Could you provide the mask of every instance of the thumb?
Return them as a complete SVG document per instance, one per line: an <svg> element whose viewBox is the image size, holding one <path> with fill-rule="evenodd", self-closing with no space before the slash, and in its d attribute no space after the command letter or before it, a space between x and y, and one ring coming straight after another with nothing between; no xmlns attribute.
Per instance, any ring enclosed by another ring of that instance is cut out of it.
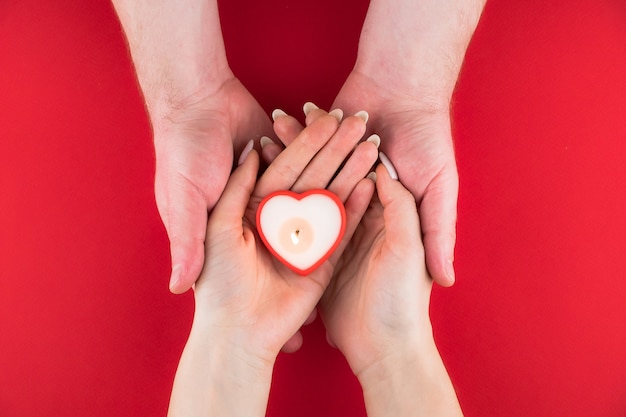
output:
<svg viewBox="0 0 626 417"><path fill-rule="evenodd" d="M390 172L394 168L388 168L391 164L387 157L381 156L381 160L386 161L378 165L376 172L377 176L376 183L378 197L383 207L383 211L386 233L386 239L392 247L403 248L413 248L417 247L423 250L421 242L419 230L420 230L415 200L413 196L402 184L396 177L392 178Z"/></svg>
<svg viewBox="0 0 626 417"><path fill-rule="evenodd" d="M455 281L455 277L453 264L456 235L457 202L458 188L458 176L455 167L441 173L429 186L424 193L420 206L420 213L424 244L426 252L426 263L429 271L435 282L446 287L453 285Z"/></svg>
<svg viewBox="0 0 626 417"><path fill-rule="evenodd" d="M231 175L226 185L226 187L210 216L207 231L207 239L209 240L216 234L233 230L238 230L238 235L243 234L243 225L242 221L252 193L254 189L259 166L259 155L252 147L253 141L249 141L249 145L243 152L239 161L240 165Z"/></svg>
<svg viewBox="0 0 626 417"><path fill-rule="evenodd" d="M158 176L155 185L159 211L169 237L172 269L169 287L173 293L182 293L188 290L196 280L200 273L204 262L204 246L207 218L206 202L202 195L193 187L186 183L171 185L171 178L165 183L159 181Z"/></svg>
<svg viewBox="0 0 626 417"><path fill-rule="evenodd" d="M157 206L170 240L170 248L172 263L172 273L170 281L170 290L174 293L181 293L186 291L194 284L202 269L204 261L204 247L207 219L207 211L212 209L226 183L232 164L232 145L230 138L218 131L208 136L210 141L191 135L184 135L177 131L171 132L155 130L156 171L155 178L155 193Z"/></svg>

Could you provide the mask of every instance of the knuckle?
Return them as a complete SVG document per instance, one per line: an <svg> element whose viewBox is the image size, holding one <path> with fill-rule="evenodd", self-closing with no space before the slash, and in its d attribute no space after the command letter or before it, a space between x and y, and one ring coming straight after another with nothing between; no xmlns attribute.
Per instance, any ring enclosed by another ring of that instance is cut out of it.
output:
<svg viewBox="0 0 626 417"><path fill-rule="evenodd" d="M351 116L343 120L340 128L346 135L358 137L359 138L363 136L366 130L366 126L365 122L361 119L355 116Z"/></svg>

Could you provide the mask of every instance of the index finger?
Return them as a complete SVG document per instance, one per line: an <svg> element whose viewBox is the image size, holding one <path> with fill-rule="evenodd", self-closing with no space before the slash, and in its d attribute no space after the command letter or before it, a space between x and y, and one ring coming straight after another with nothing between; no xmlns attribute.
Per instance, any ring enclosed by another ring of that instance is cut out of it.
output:
<svg viewBox="0 0 626 417"><path fill-rule="evenodd" d="M253 193L253 198L260 200L274 191L290 189L298 179L306 167L319 151L333 136L339 126L338 120L334 117L330 115L325 115L316 119L313 123L300 133L297 137L270 165L258 181L255 189Z"/></svg>

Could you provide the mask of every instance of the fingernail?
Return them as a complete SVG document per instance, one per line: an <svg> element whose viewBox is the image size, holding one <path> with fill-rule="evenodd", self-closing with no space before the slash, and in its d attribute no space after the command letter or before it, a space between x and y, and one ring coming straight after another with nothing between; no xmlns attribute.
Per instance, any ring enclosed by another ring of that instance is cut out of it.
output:
<svg viewBox="0 0 626 417"><path fill-rule="evenodd" d="M343 115L343 111L340 109L335 109L328 113L332 116L334 117L340 122L342 121Z"/></svg>
<svg viewBox="0 0 626 417"><path fill-rule="evenodd" d="M366 141L373 143L377 148L379 148L381 141L380 137L376 134L374 134L370 136Z"/></svg>
<svg viewBox="0 0 626 417"><path fill-rule="evenodd" d="M382 152L380 152L379 155L380 160L387 170L390 176L393 180L398 180L398 177L397 172L393 165L387 156Z"/></svg>
<svg viewBox="0 0 626 417"><path fill-rule="evenodd" d="M453 263L451 260L448 260L446 264L446 274L447 276L451 281L453 284L455 281L455 275Z"/></svg>
<svg viewBox="0 0 626 417"><path fill-rule="evenodd" d="M177 284L180 280L180 279L182 272L182 266L180 265L176 265L172 268L172 272L169 285L170 290L172 290Z"/></svg>
<svg viewBox="0 0 626 417"><path fill-rule="evenodd" d="M362 119L365 123L367 123L369 119L369 115L367 111L363 110L354 114L354 116L355 116Z"/></svg>
<svg viewBox="0 0 626 417"><path fill-rule="evenodd" d="M253 148L254 142L253 140L250 140L242 151L238 161L238 166L243 164L249 154Z"/></svg>
<svg viewBox="0 0 626 417"><path fill-rule="evenodd" d="M305 116L307 116L311 111L319 109L319 107L313 103L312 102L308 102L304 104L303 109Z"/></svg>
<svg viewBox="0 0 626 417"><path fill-rule="evenodd" d="M377 177L376 173L372 171L373 172L371 172L365 177L373 181L374 182L376 182Z"/></svg>
<svg viewBox="0 0 626 417"><path fill-rule="evenodd" d="M287 113L280 109L275 109L272 113L271 118L272 116L273 121L277 121L276 120L278 117L287 116Z"/></svg>
<svg viewBox="0 0 626 417"><path fill-rule="evenodd" d="M272 139L266 136L262 136L260 140L260 144L261 148L263 148L268 145L274 143Z"/></svg>

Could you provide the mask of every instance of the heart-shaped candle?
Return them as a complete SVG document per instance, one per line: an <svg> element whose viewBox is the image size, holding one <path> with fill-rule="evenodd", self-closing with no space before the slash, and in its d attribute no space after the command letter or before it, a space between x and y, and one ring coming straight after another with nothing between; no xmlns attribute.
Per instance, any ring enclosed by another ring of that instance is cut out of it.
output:
<svg viewBox="0 0 626 417"><path fill-rule="evenodd" d="M346 218L345 209L340 199L334 193L321 189L315 189L300 194L289 191L279 191L271 194L264 198L258 207L256 215L257 230L262 240L270 252L284 264L300 275L308 275L330 257L339 244L345 232Z"/></svg>

